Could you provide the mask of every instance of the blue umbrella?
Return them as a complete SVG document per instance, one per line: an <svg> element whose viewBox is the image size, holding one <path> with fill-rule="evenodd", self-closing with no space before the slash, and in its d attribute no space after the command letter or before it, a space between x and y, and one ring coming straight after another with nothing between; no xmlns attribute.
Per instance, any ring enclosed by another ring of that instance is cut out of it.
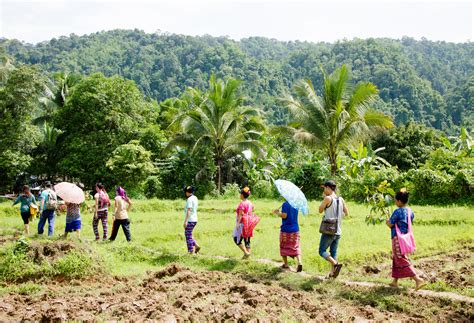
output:
<svg viewBox="0 0 474 323"><path fill-rule="evenodd" d="M305 215L309 213L308 204L307 200L303 192L296 185L289 181L279 179L274 182L275 185L280 194L292 207L301 211Z"/></svg>

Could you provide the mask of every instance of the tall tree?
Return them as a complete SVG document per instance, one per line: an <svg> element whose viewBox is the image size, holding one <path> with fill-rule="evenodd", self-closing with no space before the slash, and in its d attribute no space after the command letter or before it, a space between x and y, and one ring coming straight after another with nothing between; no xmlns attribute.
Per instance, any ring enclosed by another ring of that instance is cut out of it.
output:
<svg viewBox="0 0 474 323"><path fill-rule="evenodd" d="M43 81L41 76L36 68L25 65L13 66L7 57L0 58L0 105L0 189L11 189L16 176L26 170L32 160L31 153L37 144L38 129L31 125L32 115L43 86Z"/></svg>
<svg viewBox="0 0 474 323"><path fill-rule="evenodd" d="M259 140L262 134L264 127L260 117L260 112L257 108L244 105L244 98L239 92L240 81L230 78L225 81L218 79L212 74L209 84L209 89L204 93L192 88L188 90L188 101L190 108L180 115L171 123L170 127L177 123L181 124L181 130L170 143L170 147L182 145L189 147L193 153L204 146L211 148L217 172L216 182L218 191L222 190L222 170L224 162L246 150L251 150L258 155L261 147Z"/></svg>
<svg viewBox="0 0 474 323"><path fill-rule="evenodd" d="M59 167L64 174L81 179L86 184L91 184L98 180L111 183L115 180L114 174L110 174L105 164L114 150L119 146L127 143L131 140L139 138L142 130L155 121L155 113L158 108L157 104L145 100L133 81L129 81L117 76L108 78L101 74L97 73L83 79L75 86L66 101L66 105L57 112L55 119L55 127L63 131L58 140L61 153Z"/></svg>
<svg viewBox="0 0 474 323"><path fill-rule="evenodd" d="M394 127L390 117L379 111L373 110L371 106L377 98L378 91L374 83L360 82L354 87L349 83L350 79L347 67L344 65L329 76L323 72L324 78L322 96L318 96L310 80L301 80L294 88L295 96L288 96L284 100L297 121L289 128L295 139L311 147L323 149L328 156L331 167L331 172L334 176L337 171L337 162L340 151L347 147L347 144L367 133L370 127L376 126L386 128Z"/></svg>

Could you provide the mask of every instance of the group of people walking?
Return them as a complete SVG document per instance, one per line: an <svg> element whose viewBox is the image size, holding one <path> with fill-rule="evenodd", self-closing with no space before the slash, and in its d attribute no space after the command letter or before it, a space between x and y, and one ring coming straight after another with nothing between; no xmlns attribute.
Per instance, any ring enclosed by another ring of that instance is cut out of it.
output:
<svg viewBox="0 0 474 323"><path fill-rule="evenodd" d="M319 207L319 213L324 213L320 228L319 255L332 266L328 278L336 278L344 265L338 261L338 248L342 234L342 225L343 217L350 215L345 200L336 194L337 187L334 181L330 180L321 185L324 197ZM393 280L390 286L397 287L399 278L411 278L415 280L417 290L426 284L416 273L407 256L403 251L401 237L412 232L413 211L407 206L409 193L403 189L395 194L395 202L398 207L387 221L387 226L391 228L392 250L392 274ZM108 210L111 205L109 197L104 187L100 182L95 185L93 228L96 240L100 240L98 222L102 223L103 233L102 240L114 241L121 225L127 241L131 241L130 224L128 213L132 203L125 190L121 187L116 188L115 207L112 232L108 239ZM280 252L283 262L282 269L289 270L288 257L295 258L297 263L296 271L300 273L303 269L300 231L298 219L298 210L286 200L279 208L275 209L273 213L281 218L280 235ZM236 209L235 226L232 235L234 242L243 253L243 259L251 257L251 241L254 231L260 219L254 212L254 206L249 199L251 192L249 187L244 187L240 192L240 201ZM193 232L198 222L198 198L194 195L195 187L186 185L184 192L186 198L183 227L187 250L190 255L200 253L201 247L193 237ZM51 183L46 183L46 189L40 194L41 202L39 208L40 218L38 224L38 234L43 234L46 222L48 222L48 235L52 237L54 229L55 210L57 206L57 197L52 188ZM25 234L29 234L29 222L32 212L31 208L38 203L28 187L24 185L22 194L14 201L13 206L21 202L20 211L24 226ZM79 204L66 203L66 218L65 237L71 232L76 232L79 238L82 224Z"/></svg>
<svg viewBox="0 0 474 323"><path fill-rule="evenodd" d="M94 206L94 213L92 225L96 241L100 241L99 228L99 222L101 222L103 231L102 240L107 240L114 241L121 226L127 240L131 242L130 223L128 216L128 211L132 205L132 203L126 192L122 187L118 187L116 191L115 204L115 210L113 216L113 225L110 237L108 237L108 211L111 204L108 193L100 182L95 185ZM47 221L48 223L48 236L53 236L56 214L59 205L57 196L53 189L51 183L47 182L44 189L39 196L40 201L39 206L35 197L31 192L29 186L23 186L22 192L13 203L14 206L20 203L20 212L24 225L24 234L28 236L30 232L29 228L30 220L34 215L39 214L38 228L37 229L38 235L42 235ZM66 221L64 237L67 237L69 233L75 232L80 239L82 225L81 212L81 204L65 202L66 212Z"/></svg>

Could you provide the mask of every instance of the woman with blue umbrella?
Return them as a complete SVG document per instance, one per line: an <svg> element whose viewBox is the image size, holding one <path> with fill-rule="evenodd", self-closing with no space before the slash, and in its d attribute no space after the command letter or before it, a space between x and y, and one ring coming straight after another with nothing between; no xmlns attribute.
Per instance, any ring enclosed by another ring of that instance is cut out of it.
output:
<svg viewBox="0 0 474 323"><path fill-rule="evenodd" d="M288 261L288 257L296 258L297 262L297 272L301 272L303 268L302 264L298 218L298 210L301 210L303 214L307 214L308 210L307 201L304 195L298 187L289 181L282 180L278 180L274 182L279 192L286 200L281 207L281 208L274 210L274 214L279 215L282 219L282 224L280 230L280 254L282 257L284 263L282 266L283 269L289 269Z"/></svg>

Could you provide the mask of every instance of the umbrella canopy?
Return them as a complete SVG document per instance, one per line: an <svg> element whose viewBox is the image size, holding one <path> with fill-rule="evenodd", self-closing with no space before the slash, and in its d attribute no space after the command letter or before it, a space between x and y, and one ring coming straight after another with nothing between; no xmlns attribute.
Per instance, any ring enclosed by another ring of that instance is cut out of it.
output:
<svg viewBox="0 0 474 323"><path fill-rule="evenodd" d="M289 181L279 179L274 182L277 189L282 196L292 207L301 211L305 216L309 212L307 199L302 191L296 185Z"/></svg>
<svg viewBox="0 0 474 323"><path fill-rule="evenodd" d="M72 183L64 182L62 182L54 186L54 189L57 195L66 202L70 203L79 204L85 201L85 196L83 190L76 185Z"/></svg>

